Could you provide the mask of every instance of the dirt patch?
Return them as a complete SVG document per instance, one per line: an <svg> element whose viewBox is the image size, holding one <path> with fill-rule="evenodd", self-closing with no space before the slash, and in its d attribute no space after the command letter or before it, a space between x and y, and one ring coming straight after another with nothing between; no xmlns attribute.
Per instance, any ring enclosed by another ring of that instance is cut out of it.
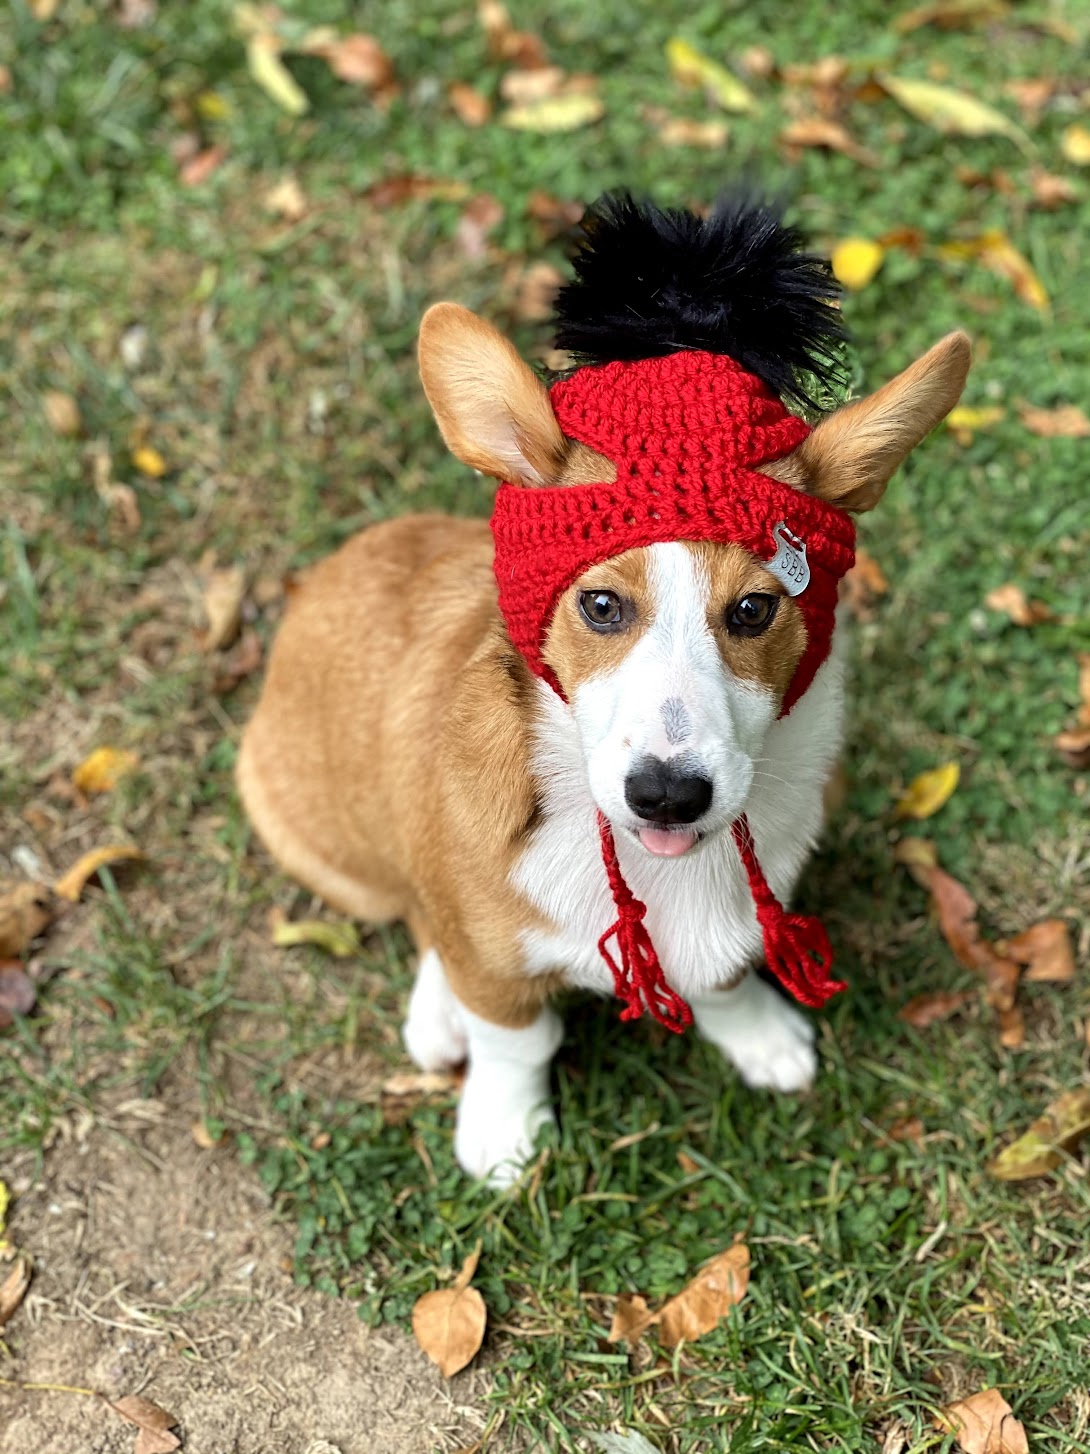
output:
<svg viewBox="0 0 1090 1454"><path fill-rule="evenodd" d="M391 1329L367 1330L352 1305L296 1286L290 1274L291 1235L274 1218L269 1199L229 1149L201 1150L193 1141L188 1120L155 1101L137 1101L78 1125L49 1153L43 1177L19 1198L13 1220L12 1239L36 1258L33 1289L5 1332L12 1357L0 1364L3 1379L99 1390L112 1398L139 1392L177 1416L187 1454L306 1454L313 1444L325 1454L413 1454L473 1444L484 1423L479 1409L486 1375L470 1372L446 1384L406 1335ZM0 1454L129 1454L135 1430L93 1397L77 1393L0 1387Z"/></svg>

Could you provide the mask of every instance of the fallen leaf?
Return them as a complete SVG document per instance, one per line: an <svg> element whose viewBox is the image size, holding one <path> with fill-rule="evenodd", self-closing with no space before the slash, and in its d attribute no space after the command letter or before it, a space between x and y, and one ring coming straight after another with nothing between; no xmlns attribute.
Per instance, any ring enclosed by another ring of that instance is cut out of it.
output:
<svg viewBox="0 0 1090 1454"><path fill-rule="evenodd" d="M1030 146L1029 140L1022 128L997 109L962 91L915 78L895 76L888 73L877 73L874 80L910 114L943 133L974 137L1002 134L1026 149Z"/></svg>
<svg viewBox="0 0 1090 1454"><path fill-rule="evenodd" d="M1090 129L1078 123L1074 123L1065 128L1061 136L1060 146L1064 159L1080 167L1090 165Z"/></svg>
<svg viewBox="0 0 1090 1454"><path fill-rule="evenodd" d="M775 73L776 65L774 55L767 47L760 45L751 45L743 50L738 58L738 65L747 74L759 79L767 79Z"/></svg>
<svg viewBox="0 0 1090 1454"><path fill-rule="evenodd" d="M837 280L850 290L857 291L865 287L873 280L880 268L885 255L883 247L877 242L859 237L852 237L840 241L833 247L830 260L833 273Z"/></svg>
<svg viewBox="0 0 1090 1454"><path fill-rule="evenodd" d="M749 88L723 66L706 56L682 38L673 36L666 44L666 56L671 76L682 85L701 87L709 99L726 111L739 114L755 110L756 100Z"/></svg>
<svg viewBox="0 0 1090 1454"><path fill-rule="evenodd" d="M245 678L261 667L263 656L261 641L254 629L248 626L243 629L237 642L227 653L217 659L213 690L218 695L224 695L230 692Z"/></svg>
<svg viewBox="0 0 1090 1454"><path fill-rule="evenodd" d="M213 1149L223 1144L226 1139L226 1135L222 1130L218 1136L212 1133L205 1121L201 1119L193 1122L190 1128L192 1139L199 1148L206 1150Z"/></svg>
<svg viewBox="0 0 1090 1454"><path fill-rule="evenodd" d="M818 116L813 116L794 121L779 133L779 141L788 148L822 148L843 154L865 166L876 167L881 163L876 154L856 141L843 125L829 118Z"/></svg>
<svg viewBox="0 0 1090 1454"><path fill-rule="evenodd" d="M0 881L0 959L8 959L20 956L31 942L49 925L53 916L49 889L40 883L23 881Z"/></svg>
<svg viewBox="0 0 1090 1454"><path fill-rule="evenodd" d="M134 1447L134 1454L170 1454L181 1446L181 1441L171 1430L178 1422L177 1418L162 1409L151 1401L140 1396L127 1396L115 1401L106 1399L107 1404L124 1419L138 1427L139 1431Z"/></svg>
<svg viewBox="0 0 1090 1454"><path fill-rule="evenodd" d="M1066 765L1077 770L1090 769L1090 726L1063 731L1053 739L1054 747Z"/></svg>
<svg viewBox="0 0 1090 1454"><path fill-rule="evenodd" d="M1006 411L1001 405L980 407L956 406L946 417L945 424L953 434L959 445L967 447L971 444L977 432L987 429L1004 418Z"/></svg>
<svg viewBox="0 0 1090 1454"><path fill-rule="evenodd" d="M517 29L512 26L506 7L500 0L481 0L478 6L478 17L486 33L491 54L496 58L515 66L527 69L542 67L547 64L547 50L542 40L535 34Z"/></svg>
<svg viewBox="0 0 1090 1454"><path fill-rule="evenodd" d="M290 947L309 944L320 948L336 958L348 958L358 954L361 948L358 931L354 925L345 921L306 920L294 921L278 918L272 925L272 943L280 947Z"/></svg>
<svg viewBox="0 0 1090 1454"><path fill-rule="evenodd" d="M370 35L358 33L342 37L323 39L320 43L308 45L304 40L304 53L317 55L326 62L334 75L345 83L360 85L377 92L390 93L395 85L395 74L392 62L379 43Z"/></svg>
<svg viewBox="0 0 1090 1454"><path fill-rule="evenodd" d="M1068 925L1063 919L1053 918L1039 922L1010 939L996 945L997 952L1026 967L1024 977L1027 981L1065 983L1074 979L1076 971L1074 952Z"/></svg>
<svg viewBox="0 0 1090 1454"><path fill-rule="evenodd" d="M1063 1093L1022 1136L1003 1150L987 1168L989 1174L998 1179L1011 1181L1028 1179L1046 1174L1062 1163L1065 1152L1073 1152L1080 1140L1090 1131L1090 1086Z"/></svg>
<svg viewBox="0 0 1090 1454"><path fill-rule="evenodd" d="M1023 1010L1015 1004L1008 1008L999 1012L999 1039L1002 1046L1008 1049L1021 1049L1025 1042L1025 1026Z"/></svg>
<svg viewBox="0 0 1090 1454"><path fill-rule="evenodd" d="M290 222L297 222L306 215L308 208L307 200L297 179L289 175L267 192L264 198L265 209Z"/></svg>
<svg viewBox="0 0 1090 1454"><path fill-rule="evenodd" d="M504 219L504 207L492 194L483 193L471 198L463 210L457 224L456 233L463 252L468 258L479 259L486 255L488 234Z"/></svg>
<svg viewBox="0 0 1090 1454"><path fill-rule="evenodd" d="M510 107L499 116L500 123L507 128L545 134L571 131L600 120L605 113L605 107L600 97L587 93L577 92L550 98L523 106Z"/></svg>
<svg viewBox="0 0 1090 1454"><path fill-rule="evenodd" d="M985 598L985 605L991 609L1006 614L1013 623L1022 627L1030 627L1054 619L1054 613L1041 602L1029 601L1021 588L1015 584L1009 583L993 589Z"/></svg>
<svg viewBox="0 0 1090 1454"><path fill-rule="evenodd" d="M1038 408L1027 404L1020 407L1019 413L1022 423L1032 433L1045 438L1057 437L1080 438L1090 437L1090 418L1076 405L1066 404L1050 409Z"/></svg>
<svg viewBox="0 0 1090 1454"><path fill-rule="evenodd" d="M422 1097L448 1094L458 1086L461 1078L448 1071L441 1072L398 1072L382 1083L382 1093L395 1098L412 1097Z"/></svg>
<svg viewBox="0 0 1090 1454"><path fill-rule="evenodd" d="M966 888L950 875L936 866L930 872L928 883L939 922L940 930L958 961L964 967L980 971L983 961L979 929L976 922L978 906Z"/></svg>
<svg viewBox="0 0 1090 1454"><path fill-rule="evenodd" d="M897 1012L899 1019L917 1029L925 1029L936 1023L942 1022L952 1017L978 997L974 991L939 991L914 997Z"/></svg>
<svg viewBox="0 0 1090 1454"><path fill-rule="evenodd" d="M520 278L515 303L516 314L521 320L538 322L551 318L557 293L564 281L564 275L552 264L545 262L536 262L528 265Z"/></svg>
<svg viewBox="0 0 1090 1454"><path fill-rule="evenodd" d="M466 1366L477 1353L483 1340L487 1319L487 1311L481 1294L469 1285L476 1269L480 1253L479 1244L466 1260L452 1287L426 1293L415 1303L412 1313L413 1332L419 1346L448 1379Z"/></svg>
<svg viewBox="0 0 1090 1454"><path fill-rule="evenodd" d="M394 174L371 185L362 195L377 209L383 211L391 207L411 201L432 198L448 201L461 201L468 195L469 190L465 183L446 182L426 176L414 174Z"/></svg>
<svg viewBox="0 0 1090 1454"><path fill-rule="evenodd" d="M961 1449L967 1454L1028 1454L1028 1443L1023 1425L1015 1418L1010 1406L996 1389L987 1389L942 1409L936 1419L937 1426L945 1432L953 1433Z"/></svg>
<svg viewBox="0 0 1090 1454"><path fill-rule="evenodd" d="M528 105L561 94L571 89L568 85L568 76L564 69L558 66L545 66L526 70L516 69L506 72L499 82L500 96L512 106ZM575 90L587 89L576 85Z"/></svg>
<svg viewBox="0 0 1090 1454"><path fill-rule="evenodd" d="M910 1141L918 1144L922 1141L924 1134L924 1127L921 1119L916 1116L899 1118L889 1126L886 1133L890 1140L901 1143Z"/></svg>
<svg viewBox="0 0 1090 1454"><path fill-rule="evenodd" d="M576 201L565 201L541 190L534 190L529 195L526 207L527 215L538 224L547 239L551 239L562 236L579 223L585 213L583 203Z"/></svg>
<svg viewBox="0 0 1090 1454"><path fill-rule="evenodd" d="M901 839L894 845L893 856L895 861L908 868L914 879L924 888L930 889L933 870L938 866L937 852L933 843L929 840L913 836Z"/></svg>
<svg viewBox="0 0 1090 1454"><path fill-rule="evenodd" d="M77 402L70 394L50 389L42 395L42 409L49 428L58 436L71 438L78 436L82 429L82 416Z"/></svg>
<svg viewBox="0 0 1090 1454"><path fill-rule="evenodd" d="M745 1243L737 1242L707 1263L681 1292L667 1302L656 1316L660 1339L665 1347L672 1348L682 1341L692 1341L714 1328L723 1316L744 1297L748 1285L750 1268L750 1255Z"/></svg>
<svg viewBox="0 0 1090 1454"><path fill-rule="evenodd" d="M8 1322L21 1304L30 1285L32 1274L32 1260L25 1254L17 1254L14 1265L0 1286L0 1329Z"/></svg>
<svg viewBox="0 0 1090 1454"><path fill-rule="evenodd" d="M601 1454L659 1454L658 1449L645 1436L634 1430L626 1430L620 1433L592 1431L588 1430L585 1435Z"/></svg>
<svg viewBox="0 0 1090 1454"><path fill-rule="evenodd" d="M448 89L448 98L455 113L464 124L471 127L483 126L491 117L492 107L490 99L478 90L464 83L454 83Z"/></svg>
<svg viewBox="0 0 1090 1454"><path fill-rule="evenodd" d="M156 18L158 9L157 0L119 0L117 19L117 23L121 29L136 29L148 24Z"/></svg>
<svg viewBox="0 0 1090 1454"><path fill-rule="evenodd" d="M153 447L145 445L133 450L131 458L134 466L142 474L149 478L158 479L164 476L167 472L167 464L161 453Z"/></svg>
<svg viewBox="0 0 1090 1454"><path fill-rule="evenodd" d="M194 103L198 115L204 120L214 122L221 122L227 120L232 114L232 107L228 100L218 92L210 90L200 92L196 97Z"/></svg>
<svg viewBox="0 0 1090 1454"><path fill-rule="evenodd" d="M848 608L858 621L865 622L874 618L874 601L888 592L888 582L876 559L862 548L857 548L855 562L843 580L843 592Z"/></svg>
<svg viewBox="0 0 1090 1454"><path fill-rule="evenodd" d="M197 152L191 157L183 161L179 169L179 180L184 187L195 187L201 185L219 168L228 155L228 147L224 144L217 144Z"/></svg>
<svg viewBox="0 0 1090 1454"><path fill-rule="evenodd" d="M931 817L941 809L954 793L960 780L960 765L952 761L921 773L909 785L898 801L894 809L896 817L923 820Z"/></svg>
<svg viewBox="0 0 1090 1454"><path fill-rule="evenodd" d="M725 122L713 119L699 120L681 117L668 117L657 129L656 134L659 144L669 147L691 146L711 150L719 149L726 145L729 138L729 127Z"/></svg>
<svg viewBox="0 0 1090 1454"><path fill-rule="evenodd" d="M1000 229L990 229L975 237L941 244L938 250L941 256L955 260L978 261L994 274L1011 283L1017 297L1039 311L1048 312L1050 305L1047 291L1028 261L1013 245Z"/></svg>
<svg viewBox="0 0 1090 1454"><path fill-rule="evenodd" d="M33 980L28 976L18 960L0 962L0 1029L5 1029L13 1023L15 1017L30 1014L36 1002L36 988Z"/></svg>
<svg viewBox="0 0 1090 1454"><path fill-rule="evenodd" d="M124 861L137 860L142 857L140 850L131 845L120 844L104 846L86 853L52 886L57 896L70 902L78 901L87 882L102 867Z"/></svg>
<svg viewBox="0 0 1090 1454"><path fill-rule="evenodd" d="M645 1299L641 1294L621 1293L617 1299L611 1324L607 1337L608 1341L612 1343L627 1341L631 1347L635 1347L644 1333L652 1324L658 1316L651 1312Z"/></svg>
<svg viewBox="0 0 1090 1454"><path fill-rule="evenodd" d="M206 577L202 594L202 605L208 623L201 637L202 647L207 653L230 646L238 634L241 622L241 611L246 579L245 572L241 566L210 569Z"/></svg>
<svg viewBox="0 0 1090 1454"><path fill-rule="evenodd" d="M1078 719L1080 724L1090 725L1090 653L1081 653L1079 659L1079 689L1080 703L1078 711Z"/></svg>
<svg viewBox="0 0 1090 1454"><path fill-rule="evenodd" d="M72 771L71 780L77 790L87 795L103 794L113 790L121 779L136 768L139 760L135 752L103 745L94 750Z"/></svg>
<svg viewBox="0 0 1090 1454"><path fill-rule="evenodd" d="M1050 173L1039 167L1033 167L1030 173L1030 182L1032 198L1035 206L1050 211L1075 202L1079 194L1074 184L1066 177Z"/></svg>
<svg viewBox="0 0 1090 1454"><path fill-rule="evenodd" d="M936 0L936 2L922 5L899 15L893 23L894 32L904 35L922 27L932 25L944 30L963 29L982 22L1003 17L1009 10L1008 0Z"/></svg>

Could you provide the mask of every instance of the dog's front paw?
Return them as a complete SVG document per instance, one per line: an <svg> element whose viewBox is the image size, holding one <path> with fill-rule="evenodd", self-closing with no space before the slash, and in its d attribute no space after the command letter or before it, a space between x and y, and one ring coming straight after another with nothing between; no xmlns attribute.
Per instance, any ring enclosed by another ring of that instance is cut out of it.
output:
<svg viewBox="0 0 1090 1454"><path fill-rule="evenodd" d="M455 1140L455 1154L462 1168L475 1178L486 1177L494 1187L505 1187L517 1180L532 1153L535 1136L542 1126L555 1125L555 1117L547 1101L548 1090L547 1073L532 1076L532 1084L522 1075L513 1074L504 1085L498 1084L494 1067L485 1075L475 1075L471 1066L459 1104Z"/></svg>
<svg viewBox="0 0 1090 1454"><path fill-rule="evenodd" d="M447 983L441 962L433 949L422 956L402 1032L403 1040L410 1057L419 1068L425 1071L438 1071L463 1063L467 1054L467 1038L459 1017L457 1005Z"/></svg>
<svg viewBox="0 0 1090 1454"><path fill-rule="evenodd" d="M734 989L699 998L693 1005L694 1017L700 1033L719 1048L749 1086L796 1093L812 1085L818 1067L812 1023L786 1002L774 989L751 975Z"/></svg>

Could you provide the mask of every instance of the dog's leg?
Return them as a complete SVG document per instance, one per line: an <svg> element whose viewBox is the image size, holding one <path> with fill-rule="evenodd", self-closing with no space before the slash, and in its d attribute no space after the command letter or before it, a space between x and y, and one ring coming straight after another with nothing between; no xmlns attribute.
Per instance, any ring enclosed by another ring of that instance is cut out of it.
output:
<svg viewBox="0 0 1090 1454"><path fill-rule="evenodd" d="M806 1018L754 974L749 974L734 988L694 997L691 1002L695 1023L700 1034L717 1047L751 1087L766 1087L785 1092L799 1091L811 1085L817 1068L813 1026Z"/></svg>
<svg viewBox="0 0 1090 1454"><path fill-rule="evenodd" d="M424 1071L435 1071L463 1063L467 1054L467 1040L460 1016L460 1009L450 988L441 960L434 949L428 948L421 955L403 1029L403 1039L410 1057Z"/></svg>
<svg viewBox="0 0 1090 1454"><path fill-rule="evenodd" d="M549 1066L562 1038L561 1020L547 1005L541 1009L536 1019L523 1028L511 1029L483 1020L459 1004L458 1008L468 1040L469 1066L458 1111L454 1150L461 1166L474 1177L487 1176L494 1186L507 1186L517 1179L532 1150L534 1136L541 1126L556 1121L549 1100Z"/></svg>

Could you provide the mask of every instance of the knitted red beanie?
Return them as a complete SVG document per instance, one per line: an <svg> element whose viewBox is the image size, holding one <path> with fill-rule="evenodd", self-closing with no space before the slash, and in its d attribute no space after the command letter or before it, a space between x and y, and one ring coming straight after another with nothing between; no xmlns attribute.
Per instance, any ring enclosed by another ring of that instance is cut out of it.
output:
<svg viewBox="0 0 1090 1454"><path fill-rule="evenodd" d="M830 651L839 581L854 561L854 523L843 510L759 472L756 468L791 453L811 431L804 421L790 413L764 383L726 355L693 350L647 359L584 367L552 387L551 402L564 434L609 458L617 470L615 483L537 488L500 484L492 518L499 603L512 641L534 672L563 697L561 685L540 654L559 596L589 567L632 548L676 540L733 542L769 563L801 609L808 641L779 713L785 716L805 692ZM691 1023L691 1010L668 985L642 920L646 911L622 879L610 826L600 818L603 857L619 917L598 944L625 1007L621 1019L635 1018L646 1010L674 1031ZM846 986L830 978L832 955L821 921L787 914L770 890L758 863L748 824L743 815L732 829L753 893L769 966L801 1002L816 1007ZM616 938L620 964L607 947Z"/></svg>

